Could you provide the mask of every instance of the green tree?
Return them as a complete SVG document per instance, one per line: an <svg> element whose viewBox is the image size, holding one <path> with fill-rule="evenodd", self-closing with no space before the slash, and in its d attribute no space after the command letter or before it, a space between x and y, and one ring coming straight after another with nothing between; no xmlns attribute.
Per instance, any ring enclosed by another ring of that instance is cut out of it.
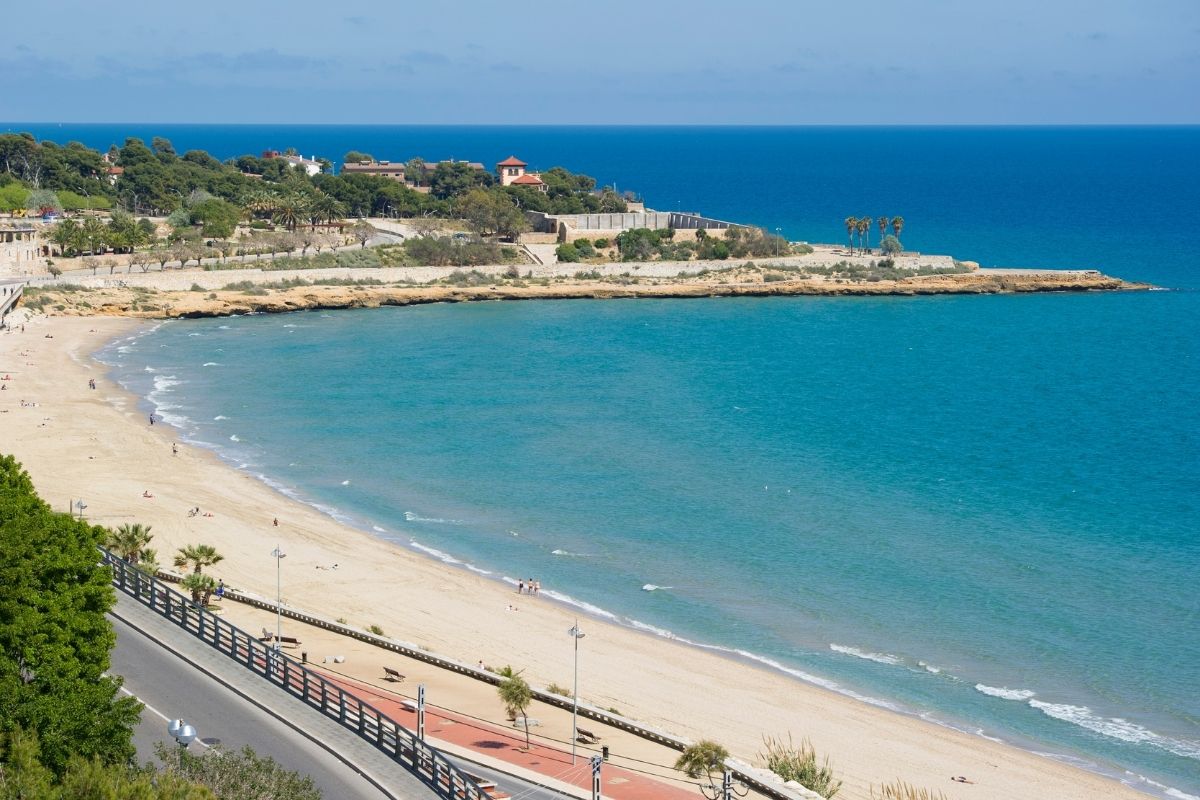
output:
<svg viewBox="0 0 1200 800"><path fill-rule="evenodd" d="M440 162L431 174L429 180L430 194L437 199L447 199L464 194L476 187L489 185L491 181L489 173L471 166L464 162Z"/></svg>
<svg viewBox="0 0 1200 800"><path fill-rule="evenodd" d="M183 568L190 565L195 574L203 573L201 568L214 565L223 560L223 555L219 554L213 546L204 544L188 545L177 550L173 563L176 568Z"/></svg>
<svg viewBox="0 0 1200 800"><path fill-rule="evenodd" d="M114 530L107 531L105 538L105 547L126 561L137 565L143 552L153 538L150 526L139 523L126 523Z"/></svg>
<svg viewBox="0 0 1200 800"><path fill-rule="evenodd" d="M514 720L519 714L523 719L526 738L526 750L530 748L530 737L527 710L532 700L532 691L527 681L518 674L512 674L498 685L498 693L508 716Z"/></svg>
<svg viewBox="0 0 1200 800"><path fill-rule="evenodd" d="M167 775L177 775L185 781L207 787L221 800L321 800L322 794L310 777L285 769L271 757L259 755L248 746L236 751L219 750L198 756L186 751L181 754L161 742L156 747L156 753Z"/></svg>
<svg viewBox="0 0 1200 800"><path fill-rule="evenodd" d="M0 585L0 732L10 732L19 727L37 734L41 744L41 760L54 774L61 774L73 754L110 763L124 762L133 756L132 727L137 721L140 704L132 698L116 698L120 681L106 674L115 637L105 614L115 601L108 570L98 564L97 545L104 539L104 529L50 510L36 495L29 477L11 456L0 457Z"/></svg>
<svg viewBox="0 0 1200 800"><path fill-rule="evenodd" d="M37 189L30 192L26 201L27 210L37 215L43 215L50 212L62 213L63 207L55 192L47 189Z"/></svg>
<svg viewBox="0 0 1200 800"><path fill-rule="evenodd" d="M373 163L375 160L373 156L369 154L355 150L350 150L343 157L343 163L356 163L364 161L371 162Z"/></svg>
<svg viewBox="0 0 1200 800"><path fill-rule="evenodd" d="M95 255L100 254L104 249L108 230L105 224L95 217L87 217L80 228L80 235L83 248Z"/></svg>
<svg viewBox="0 0 1200 800"><path fill-rule="evenodd" d="M61 254L66 257L79 251L81 242L80 227L76 221L71 219L61 221L54 226L49 237L51 242L58 246Z"/></svg>
<svg viewBox="0 0 1200 800"><path fill-rule="evenodd" d="M888 234L882 239L880 248L882 253L886 255L891 256L902 252L902 246L900 242L894 235Z"/></svg>
<svg viewBox="0 0 1200 800"><path fill-rule="evenodd" d="M849 216L844 219L844 224L847 231L849 242L850 254L854 256L854 235L858 228L859 220L855 217Z"/></svg>
<svg viewBox="0 0 1200 800"><path fill-rule="evenodd" d="M898 240L900 237L905 223L903 217L897 216L892 218L891 223L893 232Z"/></svg>
<svg viewBox="0 0 1200 800"><path fill-rule="evenodd" d="M725 761L729 758L729 752L725 747L711 740L701 740L684 749L674 765L676 769L682 771L690 778L697 779L704 777L711 779L712 773L723 770Z"/></svg>
<svg viewBox="0 0 1200 800"><path fill-rule="evenodd" d="M526 218L507 193L476 188L469 192L458 201L458 209L461 216L476 233L482 237L496 236L514 238L527 228Z"/></svg>
<svg viewBox="0 0 1200 800"><path fill-rule="evenodd" d="M879 216L876 221L879 231L879 235L881 243L886 234L890 223L889 218L885 216Z"/></svg>
<svg viewBox="0 0 1200 800"><path fill-rule="evenodd" d="M14 182L0 187L0 213L11 213L19 209L27 209L27 201L30 193L28 189L18 182Z"/></svg>
<svg viewBox="0 0 1200 800"><path fill-rule="evenodd" d="M324 193L318 192L309 208L309 213L315 216L316 221L332 223L336 219L340 219L345 215L346 209L343 203Z"/></svg>
<svg viewBox="0 0 1200 800"><path fill-rule="evenodd" d="M864 216L858 220L856 227L858 232L860 244L860 250L865 253L870 253L870 233L872 220L870 216Z"/></svg>
<svg viewBox="0 0 1200 800"><path fill-rule="evenodd" d="M193 602L203 606L207 606L212 594L217 588L217 581L209 575L194 572L186 575L180 583L181 587L189 591Z"/></svg>
<svg viewBox="0 0 1200 800"><path fill-rule="evenodd" d="M233 235L241 215L241 208L223 199L210 197L193 206L191 210L192 221L201 224L202 234L206 237L218 239L224 239Z"/></svg>

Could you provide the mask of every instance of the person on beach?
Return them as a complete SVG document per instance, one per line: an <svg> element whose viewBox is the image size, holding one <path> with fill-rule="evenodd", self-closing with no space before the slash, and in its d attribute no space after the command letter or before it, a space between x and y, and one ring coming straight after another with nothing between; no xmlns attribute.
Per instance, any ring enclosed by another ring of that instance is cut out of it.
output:
<svg viewBox="0 0 1200 800"><path fill-rule="evenodd" d="M274 518L273 521L273 526L278 528L279 524L278 518Z"/></svg>
<svg viewBox="0 0 1200 800"><path fill-rule="evenodd" d="M144 490L142 497L151 499L155 496L153 494L148 491L150 490Z"/></svg>
<svg viewBox="0 0 1200 800"><path fill-rule="evenodd" d="M518 588L517 590L518 594L523 594L525 589L525 584L524 580L519 580L518 584Z"/></svg>
<svg viewBox="0 0 1200 800"><path fill-rule="evenodd" d="M154 424L154 416L152 412L149 416L149 423L152 427Z"/></svg>
<svg viewBox="0 0 1200 800"><path fill-rule="evenodd" d="M225 591L225 587L223 579L220 579L215 594L219 599L223 599Z"/></svg>
<svg viewBox="0 0 1200 800"><path fill-rule="evenodd" d="M172 443L172 454L177 456L178 452L178 448L176 443Z"/></svg>

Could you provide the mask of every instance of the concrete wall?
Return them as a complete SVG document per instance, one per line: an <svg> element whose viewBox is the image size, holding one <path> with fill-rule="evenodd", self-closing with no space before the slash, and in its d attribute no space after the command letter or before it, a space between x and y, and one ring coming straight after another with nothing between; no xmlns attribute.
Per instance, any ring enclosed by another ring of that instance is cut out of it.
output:
<svg viewBox="0 0 1200 800"><path fill-rule="evenodd" d="M77 284L89 287L142 286L166 290L185 291L196 285L209 292L237 282L269 283L298 278L314 282L331 278L358 280L373 279L388 283L407 281L425 283L445 278L461 268L453 267L399 267L395 268L321 269L266 271L255 269L245 269L210 271L186 270L87 277L77 275L55 280L34 280L33 285ZM684 273L693 274L706 269L719 270L736 266L748 259L731 259L724 261L654 262L564 263L537 265L518 265L521 276L531 275L538 278L572 277L578 272L595 272L606 277L617 277L626 273L635 277L674 277ZM758 265L826 266L843 260L866 263L878 256L851 258L836 252L819 251L810 255L752 259ZM952 267L954 261L948 256L923 256L915 254L896 258L896 267L914 269L921 266ZM476 267L481 274L504 276L511 267L506 265Z"/></svg>

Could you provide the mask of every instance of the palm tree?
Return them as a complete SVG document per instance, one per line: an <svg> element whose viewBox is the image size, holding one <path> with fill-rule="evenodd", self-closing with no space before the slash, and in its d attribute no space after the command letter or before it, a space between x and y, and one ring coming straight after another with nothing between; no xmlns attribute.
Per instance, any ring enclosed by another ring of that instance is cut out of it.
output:
<svg viewBox="0 0 1200 800"><path fill-rule="evenodd" d="M725 747L711 740L701 740L691 745L685 749L675 763L675 768L682 771L691 778L696 779L703 777L708 777L711 784L711 773L723 769L725 760L729 758L729 753Z"/></svg>
<svg viewBox="0 0 1200 800"><path fill-rule="evenodd" d="M904 226L904 221L903 217L897 216L892 218L891 223L894 235L899 239Z"/></svg>
<svg viewBox="0 0 1200 800"><path fill-rule="evenodd" d="M499 684L498 691L501 700L509 717L514 719L519 715L523 718L526 737L526 751L530 748L529 722L526 711L532 700L532 692L528 683L518 674L512 674Z"/></svg>
<svg viewBox="0 0 1200 800"><path fill-rule="evenodd" d="M283 226L289 231L294 231L301 220L305 217L307 204L303 198L297 195L290 194L278 199L272 218L275 223Z"/></svg>
<svg viewBox="0 0 1200 800"><path fill-rule="evenodd" d="M323 221L331 223L335 219L343 217L346 212L344 205L336 199L324 193L318 193L309 207L309 212L317 222Z"/></svg>
<svg viewBox="0 0 1200 800"><path fill-rule="evenodd" d="M69 250L78 250L80 227L74 219L67 219L57 223L50 236L51 242L59 246L61 254L65 258Z"/></svg>
<svg viewBox="0 0 1200 800"><path fill-rule="evenodd" d="M879 230L880 243L882 242L887 230L889 223L888 217L884 216L877 217L877 223Z"/></svg>
<svg viewBox="0 0 1200 800"><path fill-rule="evenodd" d="M151 526L134 523L122 525L114 531L108 531L106 535L105 546L126 561L136 565L149 551L145 548L152 539Z"/></svg>
<svg viewBox="0 0 1200 800"><path fill-rule="evenodd" d="M210 576L195 572L184 577L180 584L182 588L191 592L193 602L202 605L207 606L211 597L217 586L217 582Z"/></svg>
<svg viewBox="0 0 1200 800"><path fill-rule="evenodd" d="M844 224L848 233L850 254L854 256L854 240L853 238L859 222L857 218L852 216L845 217Z"/></svg>
<svg viewBox="0 0 1200 800"><path fill-rule="evenodd" d="M857 229L860 240L860 250L865 253L870 253L869 237L871 226L871 216L866 216L859 219L857 225Z"/></svg>
<svg viewBox="0 0 1200 800"><path fill-rule="evenodd" d="M194 574L201 574L203 567L213 565L223 560L223 556L216 551L213 546L202 544L197 545L189 545L178 549L173 561L175 567L181 568L192 564Z"/></svg>

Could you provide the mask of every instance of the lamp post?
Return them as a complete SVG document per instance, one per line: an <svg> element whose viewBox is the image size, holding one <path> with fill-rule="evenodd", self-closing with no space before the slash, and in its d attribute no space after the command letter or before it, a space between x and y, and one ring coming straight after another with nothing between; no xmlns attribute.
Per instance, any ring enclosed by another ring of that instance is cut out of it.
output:
<svg viewBox="0 0 1200 800"><path fill-rule="evenodd" d="M281 644L280 640L281 634L281 567L282 559L286 557L278 544L277 547L270 553L277 563L277 626L274 645L276 651L280 650Z"/></svg>
<svg viewBox="0 0 1200 800"><path fill-rule="evenodd" d="M74 504L78 511L79 519L82 519L83 511L88 507L86 503L81 499L77 499Z"/></svg>
<svg viewBox="0 0 1200 800"><path fill-rule="evenodd" d="M578 667L579 641L586 635L579 630L577 618L575 624L567 633L574 639L574 676L573 699L572 732L571 750L572 756L572 764L574 765L576 761L577 738L578 738L577 726L578 704Z"/></svg>
<svg viewBox="0 0 1200 800"><path fill-rule="evenodd" d="M176 719L168 722L167 727L167 731L176 741L180 748L180 764L182 765L183 752L187 750L188 745L197 738L197 733L194 727L182 719Z"/></svg>

